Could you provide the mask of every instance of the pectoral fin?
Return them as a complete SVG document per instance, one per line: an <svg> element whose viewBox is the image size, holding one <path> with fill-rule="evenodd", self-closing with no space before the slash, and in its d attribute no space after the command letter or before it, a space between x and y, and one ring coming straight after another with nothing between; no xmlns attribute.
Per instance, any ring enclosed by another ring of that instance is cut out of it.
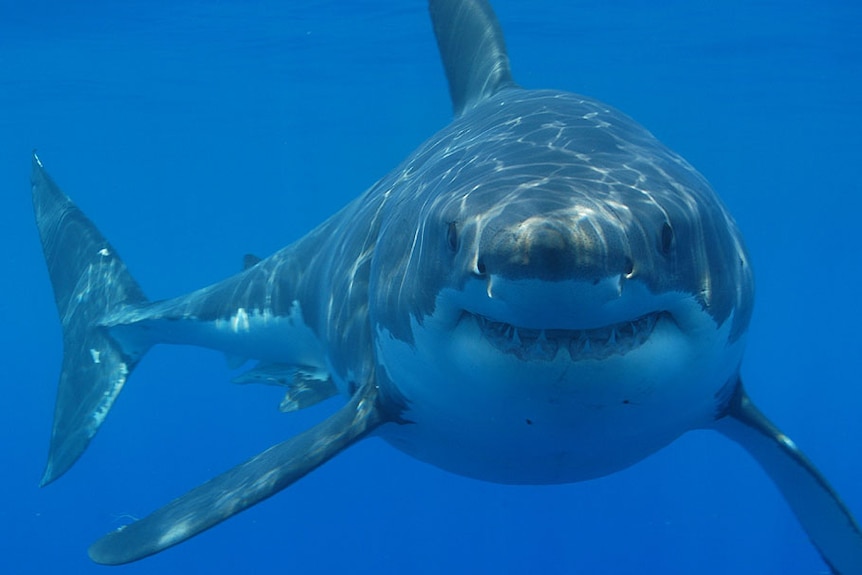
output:
<svg viewBox="0 0 862 575"><path fill-rule="evenodd" d="M757 409L739 384L729 404L727 415L716 422L716 429L745 448L760 464L775 483L790 506L811 540L833 572L845 575L862 575L862 532L852 515L823 476L797 447L789 437L784 434Z"/></svg>
<svg viewBox="0 0 862 575"><path fill-rule="evenodd" d="M90 547L89 554L92 560L98 563L112 565L128 563L156 553L192 537L282 490L366 435L384 421L376 405L377 389L371 383L360 388L347 404L326 420L304 432L263 452L242 464L201 485L146 517L105 536Z"/></svg>

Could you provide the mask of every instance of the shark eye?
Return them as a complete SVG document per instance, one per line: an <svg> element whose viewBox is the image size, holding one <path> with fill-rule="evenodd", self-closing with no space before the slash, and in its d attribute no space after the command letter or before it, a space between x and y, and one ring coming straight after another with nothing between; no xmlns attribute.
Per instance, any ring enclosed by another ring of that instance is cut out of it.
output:
<svg viewBox="0 0 862 575"><path fill-rule="evenodd" d="M668 255L673 247L674 233L672 228L669 223L665 222L662 226L660 237L660 247L661 251L664 255Z"/></svg>
<svg viewBox="0 0 862 575"><path fill-rule="evenodd" d="M458 248L458 232L456 222L448 222L447 235L447 245L450 251L456 252Z"/></svg>

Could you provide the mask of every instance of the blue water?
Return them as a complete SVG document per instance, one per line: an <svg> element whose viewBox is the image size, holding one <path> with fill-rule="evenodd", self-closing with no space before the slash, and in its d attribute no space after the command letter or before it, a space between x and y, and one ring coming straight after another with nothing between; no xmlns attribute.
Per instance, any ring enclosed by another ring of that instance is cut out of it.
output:
<svg viewBox="0 0 862 575"><path fill-rule="evenodd" d="M449 119L448 93L423 2L400 0L21 2L1 1L0 6L0 313L0 386L0 573L107 573L87 560L86 547L97 537L323 418L335 404L289 415L277 412L278 390L229 385L230 373L218 353L188 348L156 348L137 370L96 440L71 472L45 489L36 487L45 459L61 352L59 327L29 203L29 153L36 147L48 170L116 245L151 298L170 297L237 272L246 251L264 255L299 237L362 191ZM848 1L580 2L498 0L495 5L507 35L515 76L523 86L567 89L600 98L632 115L704 173L734 213L747 239L757 275L758 295L743 375L753 398L814 460L857 515L862 515L862 352L862 239L859 232L862 203L862 4ZM772 485L743 451L712 432L691 432L660 453L620 474L581 484L550 487L503 487L458 477L408 458L375 438L355 446L283 493L177 548L115 571L119 573L508 573L815 574L827 571Z"/></svg>

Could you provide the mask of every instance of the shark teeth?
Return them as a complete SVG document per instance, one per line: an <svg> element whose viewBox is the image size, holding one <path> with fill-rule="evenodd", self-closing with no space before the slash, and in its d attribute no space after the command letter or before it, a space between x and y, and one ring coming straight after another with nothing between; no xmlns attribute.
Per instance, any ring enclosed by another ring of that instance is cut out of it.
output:
<svg viewBox="0 0 862 575"><path fill-rule="evenodd" d="M666 312L654 312L631 320L599 328L571 330L559 329L532 329L519 327L503 322L496 321L480 315L471 314L487 340L500 351L513 355L523 360L553 361L561 350L566 350L573 361L591 360L601 360L614 355L623 355L643 344L651 335L659 318L671 316Z"/></svg>

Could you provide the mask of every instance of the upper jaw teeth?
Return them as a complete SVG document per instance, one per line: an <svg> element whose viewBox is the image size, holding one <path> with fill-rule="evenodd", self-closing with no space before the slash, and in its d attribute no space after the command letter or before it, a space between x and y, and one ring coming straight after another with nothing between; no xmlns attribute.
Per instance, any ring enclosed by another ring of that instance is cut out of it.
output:
<svg viewBox="0 0 862 575"><path fill-rule="evenodd" d="M659 318L667 316L667 312L653 312L634 319L598 328L584 329L536 329L519 327L471 313L487 340L499 350L514 355L520 359L546 361L554 360L561 349L565 349L573 361L577 361L589 359L600 360L613 355L623 355L643 344L652 333Z"/></svg>

